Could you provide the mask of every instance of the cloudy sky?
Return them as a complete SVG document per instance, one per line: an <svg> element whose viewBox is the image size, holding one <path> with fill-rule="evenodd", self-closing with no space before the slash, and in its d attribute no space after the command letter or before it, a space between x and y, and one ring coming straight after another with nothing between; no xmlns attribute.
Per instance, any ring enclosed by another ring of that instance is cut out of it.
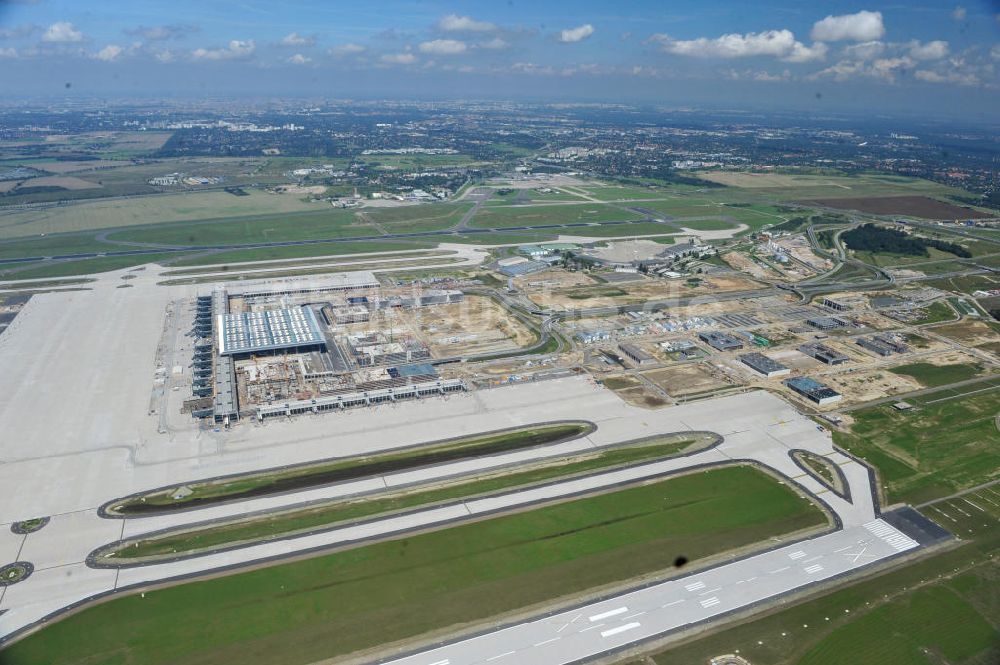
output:
<svg viewBox="0 0 1000 665"><path fill-rule="evenodd" d="M605 0L476 2L396 1L117 0L0 0L0 86L10 95L296 95L322 97L520 98L541 100L644 101L678 105L708 103L733 107L781 105L796 108L927 111L995 117L1000 93L1000 2L899 0L893 3L779 0L658 0L609 3Z"/></svg>

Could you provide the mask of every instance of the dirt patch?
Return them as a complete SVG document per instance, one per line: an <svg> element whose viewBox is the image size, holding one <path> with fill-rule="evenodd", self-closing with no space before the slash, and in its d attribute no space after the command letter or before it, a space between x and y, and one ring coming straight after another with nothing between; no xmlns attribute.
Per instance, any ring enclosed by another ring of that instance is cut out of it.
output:
<svg viewBox="0 0 1000 665"><path fill-rule="evenodd" d="M101 188L100 184L96 183L72 176L49 176L30 179L21 183L20 189L35 187L56 187L71 190L80 190L84 189Z"/></svg>
<svg viewBox="0 0 1000 665"><path fill-rule="evenodd" d="M993 217L986 213L921 196L878 196L872 197L823 199L816 199L798 202L804 205L828 207L881 215L907 215L926 219L941 220L976 219Z"/></svg>
<svg viewBox="0 0 1000 665"><path fill-rule="evenodd" d="M513 280L516 287L521 290L528 291L589 286L596 284L595 280L590 276L582 272L573 272L561 270L547 270L535 274L517 277Z"/></svg>
<svg viewBox="0 0 1000 665"><path fill-rule="evenodd" d="M274 188L274 192L281 194L315 194L320 195L326 192L326 187L318 185L314 186L282 185Z"/></svg>
<svg viewBox="0 0 1000 665"><path fill-rule="evenodd" d="M411 326L429 347L434 357L444 357L510 350L530 345L536 340L535 334L508 314L505 309L489 298L477 296L467 296L463 302L422 308L410 311L409 316Z"/></svg>
<svg viewBox="0 0 1000 665"><path fill-rule="evenodd" d="M932 331L971 346L977 346L1000 343L1000 334L989 325L981 321L965 320L963 321L934 327Z"/></svg>
<svg viewBox="0 0 1000 665"><path fill-rule="evenodd" d="M75 172L126 166L131 165L131 162L125 161L103 160L81 160L77 161L64 161L42 162L33 164L33 167L58 175Z"/></svg>
<svg viewBox="0 0 1000 665"><path fill-rule="evenodd" d="M725 292L760 288L760 284L740 275L718 275L702 276L697 286L689 286L686 280L668 280L652 279L634 283L599 284L563 289L542 289L529 295L530 299L539 306L557 310L612 306L678 298Z"/></svg>
<svg viewBox="0 0 1000 665"><path fill-rule="evenodd" d="M730 385L707 366L703 364L690 364L670 368L655 370L643 373L645 377L667 392L671 396L677 397L706 392L726 387Z"/></svg>

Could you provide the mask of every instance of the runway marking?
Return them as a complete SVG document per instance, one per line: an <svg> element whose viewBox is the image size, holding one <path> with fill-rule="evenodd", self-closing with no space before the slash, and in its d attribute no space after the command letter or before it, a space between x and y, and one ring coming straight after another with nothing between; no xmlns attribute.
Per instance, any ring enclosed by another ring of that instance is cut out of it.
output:
<svg viewBox="0 0 1000 665"><path fill-rule="evenodd" d="M806 573L813 574L823 570L822 566L818 564L813 565L809 566L804 569Z"/></svg>
<svg viewBox="0 0 1000 665"><path fill-rule="evenodd" d="M693 583L689 584L684 587L687 591L695 591L703 588L707 585L702 581L698 581Z"/></svg>
<svg viewBox="0 0 1000 665"><path fill-rule="evenodd" d="M560 627L556 632L560 633L581 618L583 616L582 612L575 617L567 623Z"/></svg>
<svg viewBox="0 0 1000 665"><path fill-rule="evenodd" d="M749 578L745 581L750 582L751 582L759 578L756 576L753 577Z"/></svg>
<svg viewBox="0 0 1000 665"><path fill-rule="evenodd" d="M632 630L641 626L641 624L636 622L631 623L627 624L605 631L601 632L601 636L605 638L622 633L627 631Z"/></svg>
<svg viewBox="0 0 1000 665"><path fill-rule="evenodd" d="M867 530L888 544L898 552L904 551L918 547L918 543L881 519L877 519L864 525Z"/></svg>
<svg viewBox="0 0 1000 665"><path fill-rule="evenodd" d="M790 566L787 566L780 568L770 571L769 570L769 574L776 574L790 569Z"/></svg>
<svg viewBox="0 0 1000 665"><path fill-rule="evenodd" d="M666 608L672 606L685 602L685 600L684 599L681 599L673 601L661 606L662 608Z"/></svg>
<svg viewBox="0 0 1000 665"><path fill-rule="evenodd" d="M585 632L602 627L607 624L600 623L602 624L597 624L584 628L579 631L581 633Z"/></svg>
<svg viewBox="0 0 1000 665"><path fill-rule="evenodd" d="M806 552L799 550L788 554L789 559L795 560L806 556Z"/></svg>
<svg viewBox="0 0 1000 665"><path fill-rule="evenodd" d="M590 622L595 622L615 616L627 612L628 608L624 606L608 611L588 617Z"/></svg>
<svg viewBox="0 0 1000 665"><path fill-rule="evenodd" d="M703 596L720 591L723 587L719 587L700 593L699 596Z"/></svg>
<svg viewBox="0 0 1000 665"><path fill-rule="evenodd" d="M622 618L623 621L647 614L646 613L645 611L640 611L627 616Z"/></svg>
<svg viewBox="0 0 1000 665"><path fill-rule="evenodd" d="M448 659L444 659L446 660L441 660L434 663L428 664L431 665L450 665L450 660Z"/></svg>
<svg viewBox="0 0 1000 665"><path fill-rule="evenodd" d="M968 498L963 498L964 501L975 508L981 511L982 512L987 512L983 508L967 499Z"/></svg>
<svg viewBox="0 0 1000 665"><path fill-rule="evenodd" d="M844 556L852 559L852 563L857 564L860 559L863 558L872 559L876 558L875 555L867 554L868 545L866 545L861 547L860 551L856 552L843 552Z"/></svg>
<svg viewBox="0 0 1000 665"><path fill-rule="evenodd" d="M850 545L834 550L834 553L840 553L850 549L854 547L854 545Z"/></svg>
<svg viewBox="0 0 1000 665"><path fill-rule="evenodd" d="M700 602L703 608L707 608L719 604L721 601L716 597L711 597L701 601Z"/></svg>
<svg viewBox="0 0 1000 665"><path fill-rule="evenodd" d="M535 644L532 646L537 647L539 647L548 644L552 643L561 639L560 637L555 637Z"/></svg>
<svg viewBox="0 0 1000 665"><path fill-rule="evenodd" d="M494 656L490 657L486 659L487 662L500 659L507 656L512 655L516 652L514 651L510 651Z"/></svg>
<svg viewBox="0 0 1000 665"><path fill-rule="evenodd" d="M819 556L811 557L811 558L800 561L799 563L803 565L820 559L823 558L823 555L817 555Z"/></svg>

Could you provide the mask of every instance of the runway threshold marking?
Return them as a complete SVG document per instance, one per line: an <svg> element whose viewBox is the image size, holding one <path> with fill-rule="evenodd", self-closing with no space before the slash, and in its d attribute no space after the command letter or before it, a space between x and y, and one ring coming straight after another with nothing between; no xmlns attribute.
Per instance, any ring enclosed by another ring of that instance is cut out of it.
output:
<svg viewBox="0 0 1000 665"><path fill-rule="evenodd" d="M703 608L711 607L720 603L721 601L716 597L710 597L699 602Z"/></svg>
<svg viewBox="0 0 1000 665"><path fill-rule="evenodd" d="M702 581L698 581L693 583L689 584L684 587L687 591L695 591L703 588L707 585Z"/></svg>
<svg viewBox="0 0 1000 665"><path fill-rule="evenodd" d="M628 611L627 607L623 606L615 609L588 617L590 622L595 622L612 617L617 615L622 614Z"/></svg>
<svg viewBox="0 0 1000 665"><path fill-rule="evenodd" d="M806 556L806 552L799 550L788 554L788 557L793 560L795 560Z"/></svg>
<svg viewBox="0 0 1000 665"><path fill-rule="evenodd" d="M450 665L450 660L448 659L444 659L446 660L442 660L431 663L428 665Z"/></svg>
<svg viewBox="0 0 1000 665"><path fill-rule="evenodd" d="M625 632L632 630L641 626L641 624L637 622L631 622L633 623L626 624L601 632L601 636L605 638Z"/></svg>
<svg viewBox="0 0 1000 665"><path fill-rule="evenodd" d="M806 573L813 574L819 572L823 570L822 566L818 564L813 565L809 566L804 569Z"/></svg>

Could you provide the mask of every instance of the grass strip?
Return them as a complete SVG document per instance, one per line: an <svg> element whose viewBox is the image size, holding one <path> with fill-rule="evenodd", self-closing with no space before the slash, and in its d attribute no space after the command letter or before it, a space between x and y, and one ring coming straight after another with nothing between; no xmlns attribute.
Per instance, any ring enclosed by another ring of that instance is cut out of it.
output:
<svg viewBox="0 0 1000 665"><path fill-rule="evenodd" d="M256 570L114 598L52 623L0 652L0 662L18 664L107 665L131 663L208 665L250 662L260 665L300 665L368 649L385 649L402 640L491 617L673 569L673 560L682 555L693 561L827 523L822 511L787 487L753 467L733 465L586 498Z"/></svg>
<svg viewBox="0 0 1000 665"><path fill-rule="evenodd" d="M274 512L248 519L244 517L227 522L217 522L194 529L183 528L144 539L132 539L117 543L96 557L103 564L125 563L140 559L144 562L161 558L172 558L179 554L206 553L239 543L247 544L331 526L336 524L451 500L467 498L513 488L518 488L598 470L605 470L629 464L663 458L711 445L716 439L706 434L694 439L689 433L661 437L639 444L604 449L595 454L586 453L543 462L528 470L508 469L490 476L452 481L443 487L439 484L430 489L425 485L402 492L342 500L290 511Z"/></svg>
<svg viewBox="0 0 1000 665"><path fill-rule="evenodd" d="M485 434L367 456L330 460L320 463L274 469L191 483L182 486L191 493L174 499L177 487L161 489L125 498L106 507L108 513L114 515L145 515L169 512L181 508L211 505L231 500L266 496L288 491L301 490L329 484L460 460L467 460L580 437L593 431L593 424L577 421L527 427Z"/></svg>

